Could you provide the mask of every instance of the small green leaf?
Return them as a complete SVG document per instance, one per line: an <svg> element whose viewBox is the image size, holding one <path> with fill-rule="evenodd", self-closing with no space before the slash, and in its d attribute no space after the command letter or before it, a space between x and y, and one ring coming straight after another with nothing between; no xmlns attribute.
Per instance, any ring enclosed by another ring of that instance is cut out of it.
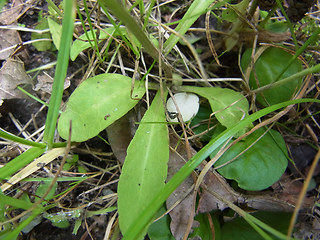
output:
<svg viewBox="0 0 320 240"><path fill-rule="evenodd" d="M89 48L94 44L94 40L91 32L89 31L88 30L87 34L82 34L78 39L74 41L71 47L70 54L70 58L73 62L81 52ZM116 31L114 27L104 29L100 30L99 41L98 40L99 43L103 40L107 38L112 35L112 34L116 36L120 34ZM123 27L119 27L119 30L123 33L121 34L126 34L126 29ZM97 30L94 30L94 36L96 36ZM91 45L90 43L89 41L91 41Z"/></svg>
<svg viewBox="0 0 320 240"><path fill-rule="evenodd" d="M228 222L223 225L222 230L222 238L220 239L227 240L235 240L233 239L242 240L261 240L265 239L256 232L242 217L238 217L233 220ZM290 221L291 213L271 212L258 212L251 215L255 217L277 230L285 234L286 234Z"/></svg>
<svg viewBox="0 0 320 240"><path fill-rule="evenodd" d="M222 11L222 19L229 22L234 22L238 19L238 15L237 14L234 10L230 8L226 8L226 9Z"/></svg>
<svg viewBox="0 0 320 240"><path fill-rule="evenodd" d="M158 92L150 107L145 114L128 148L126 157L118 186L118 200L119 222L122 234L125 234L131 224L138 218L140 214L150 202L164 187L167 174L167 164L169 156L169 145L168 132L165 114L160 92ZM146 228L142 236L140 235L141 239L146 233Z"/></svg>
<svg viewBox="0 0 320 240"><path fill-rule="evenodd" d="M52 35L53 42L56 48L59 50L60 42L62 31L62 25L59 24L50 18L47 19L51 35Z"/></svg>
<svg viewBox="0 0 320 240"><path fill-rule="evenodd" d="M206 213L199 213L195 218L195 220L199 223L199 227L193 228L193 232L190 234L188 239L195 239L208 240L212 240L212 234L210 233L214 232L214 239L220 239L221 231L219 221L214 215L210 215ZM210 229L212 228L210 223L208 217L211 217L212 219L214 229Z"/></svg>
<svg viewBox="0 0 320 240"><path fill-rule="evenodd" d="M38 200L41 199L38 197L42 197L46 192L51 184L51 181L44 181L46 182L42 182L38 187L36 191L36 195L39 196L35 198ZM58 186L57 182L55 182L52 188L46 197L43 199L48 200L49 200L53 198L57 187Z"/></svg>
<svg viewBox="0 0 320 240"><path fill-rule="evenodd" d="M190 126L195 134L200 134L206 131L215 124L217 124L217 121L213 118L210 119L210 115L212 112L213 111L209 107L202 105L200 105L199 110L195 117L192 120ZM200 136L200 140L205 141L210 141L212 137L213 130L211 130L205 134Z"/></svg>
<svg viewBox="0 0 320 240"><path fill-rule="evenodd" d="M280 22L276 21L278 22L274 22L266 25L265 28L265 29L270 31L272 32L279 33L283 33L287 31L288 31L288 26L287 22L284 21Z"/></svg>
<svg viewBox="0 0 320 240"><path fill-rule="evenodd" d="M63 211L55 213L49 214L45 212L42 216L49 220L50 220L54 226L61 228L66 228L70 226L69 220L73 220L78 219L81 217L81 212L83 212L79 209L76 209L76 210L64 212Z"/></svg>
<svg viewBox="0 0 320 240"><path fill-rule="evenodd" d="M262 190L267 188L280 179L286 168L288 163L287 158L287 151L285 143L281 135L276 130L271 130L262 137L266 129L258 129L243 140L237 143L224 153L214 166L217 167L235 158L238 154L242 153L243 154L230 163L218 169L219 173L226 178L236 180L241 188L246 190L257 191ZM216 153L216 151L209 156L214 157Z"/></svg>
<svg viewBox="0 0 320 240"><path fill-rule="evenodd" d="M227 88L211 87L200 87L184 86L180 88L184 91L188 91L193 92L203 97L207 98L211 106L213 112L216 112L215 116L220 123L224 126L228 128L232 127L239 121L243 118L248 115L249 105L245 97L241 94L233 90Z"/></svg>
<svg viewBox="0 0 320 240"><path fill-rule="evenodd" d="M35 42L31 44L39 51L46 51L51 49L52 47L52 42L48 41L38 41L40 42ZM33 32L31 34L31 40L42 39L51 39L51 35L50 32L39 33ZM49 27L48 22L46 18L41 18L38 23L35 29L40 30L48 29Z"/></svg>
<svg viewBox="0 0 320 240"><path fill-rule="evenodd" d="M145 90L143 83L139 81L135 81L134 90L131 98L131 78L118 74L101 74L88 79L81 83L76 90L72 93L66 106L66 110L61 114L58 125L58 130L61 137L67 140L69 133L69 123L72 119L72 135L71 140L77 142L85 141L97 135L104 129L125 114L138 103L139 99L143 97Z"/></svg>
<svg viewBox="0 0 320 240"><path fill-rule="evenodd" d="M157 221L151 224L148 230L148 235L151 240L173 240L175 239L172 234L170 230L170 218L168 214L167 214ZM159 210L157 215L160 216L166 212L166 207L163 205Z"/></svg>
<svg viewBox="0 0 320 240"><path fill-rule="evenodd" d="M278 77L283 70L283 69L292 57L292 55L282 49L274 47L270 47L264 51L255 63L255 74L252 70L249 81L249 84L252 89L258 89L258 88L275 82ZM279 86L273 87L269 89L263 91L257 95L258 102L265 106L272 105L286 101L291 99L293 96L299 89L302 83L302 79L298 78ZM302 70L302 62L296 59L284 73L279 80L280 80L295 74ZM251 57L252 49L247 49L243 55L241 61L241 67L243 70L245 72L251 61ZM256 80L255 75L257 78Z"/></svg>

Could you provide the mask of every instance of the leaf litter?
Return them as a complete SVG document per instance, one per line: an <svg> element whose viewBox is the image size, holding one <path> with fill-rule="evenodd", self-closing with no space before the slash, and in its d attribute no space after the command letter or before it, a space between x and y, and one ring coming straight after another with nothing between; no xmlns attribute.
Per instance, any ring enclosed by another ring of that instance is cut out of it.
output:
<svg viewBox="0 0 320 240"><path fill-rule="evenodd" d="M29 75L27 75L25 71L23 62L17 60L9 59L3 64L3 65L1 69L0 70L0 100L16 98L25 98L26 96L25 94L18 89L17 90L17 86L22 85L27 85L31 86L32 84L32 80Z"/></svg>

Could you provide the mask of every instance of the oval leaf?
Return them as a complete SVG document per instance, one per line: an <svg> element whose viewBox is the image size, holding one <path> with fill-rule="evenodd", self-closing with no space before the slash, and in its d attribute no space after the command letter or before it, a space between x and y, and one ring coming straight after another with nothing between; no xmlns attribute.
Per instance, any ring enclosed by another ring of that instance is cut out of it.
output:
<svg viewBox="0 0 320 240"><path fill-rule="evenodd" d="M249 79L249 84L252 89L256 89L263 86L273 83L283 70L283 69L292 57L293 56L281 48L270 47L265 50L257 60L254 65L255 73L252 72ZM298 78L291 81L282 85L277 86L263 91L257 95L258 102L264 106L272 105L286 101L291 99L293 96L299 89L302 83L302 78ZM279 80L283 79L299 72L302 70L302 62L296 59L284 73ZM245 72L250 63L252 49L247 49L243 55L241 61L241 67ZM255 75L257 78L256 80Z"/></svg>
<svg viewBox="0 0 320 240"><path fill-rule="evenodd" d="M288 163L287 158L287 151L285 143L281 135L276 130L271 130L262 137L266 129L259 129L251 134L243 141L237 143L224 153L214 166L217 167L235 158L238 154L242 153L243 154L230 163L218 169L218 172L226 178L236 180L241 188L246 190L257 191L267 188L280 179L286 168ZM216 152L214 152L211 157L215 156Z"/></svg>
<svg viewBox="0 0 320 240"><path fill-rule="evenodd" d="M160 92L158 92L150 107L145 114L134 137L129 146L127 152L127 156L124 163L118 186L118 205L120 229L123 235L125 234L130 225L134 223L139 217L139 215L145 208L164 187L167 174L167 164L169 156L169 147L168 132L165 115Z"/></svg>
<svg viewBox="0 0 320 240"><path fill-rule="evenodd" d="M248 114L249 105L245 97L241 94L231 89L226 88L212 87L200 87L184 86L180 88L184 90L184 91L188 91L193 92L203 97L207 98L211 106L213 112L216 112L215 116L220 123L224 126L228 128L233 126L239 122L242 118Z"/></svg>
<svg viewBox="0 0 320 240"><path fill-rule="evenodd" d="M66 110L61 114L58 125L58 130L61 137L67 140L69 133L69 124L72 119L72 134L71 141L80 142L85 141L97 135L108 126L124 115L137 104L139 100L145 94L145 89L142 82L138 81L135 81L134 90L131 98L131 78L118 74L112 74L106 73L88 79L81 83L76 90L72 93L66 106Z"/></svg>

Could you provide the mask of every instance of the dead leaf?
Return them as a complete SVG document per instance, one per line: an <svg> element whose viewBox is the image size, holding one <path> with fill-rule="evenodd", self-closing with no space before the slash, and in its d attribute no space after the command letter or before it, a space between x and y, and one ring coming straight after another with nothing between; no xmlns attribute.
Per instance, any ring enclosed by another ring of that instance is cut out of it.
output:
<svg viewBox="0 0 320 240"><path fill-rule="evenodd" d="M9 2L5 5L1 11L0 16L0 23L3 25L9 25L17 21L25 12L30 6L30 4L25 1L21 0L13 0L11 1L7 1Z"/></svg>
<svg viewBox="0 0 320 240"><path fill-rule="evenodd" d="M132 110L125 115L121 118L106 128L109 143L115 156L121 164L123 164L126 156L127 154L127 149L134 135L136 128L136 124L135 126L136 119L135 112L136 111Z"/></svg>
<svg viewBox="0 0 320 240"><path fill-rule="evenodd" d="M202 189L203 189L201 197L200 196L198 211L203 212L209 212L213 210L223 210L229 206L224 202L215 197L211 192L213 192L221 196L228 201L233 202L237 202L240 197L240 195L230 187L224 178L216 172L210 170L206 175L201 185Z"/></svg>
<svg viewBox="0 0 320 240"><path fill-rule="evenodd" d="M19 90L16 87L22 84L32 84L32 80L26 73L24 67L23 62L11 59L8 59L3 65L1 69L0 70L0 100L5 99L20 98L24 98L27 96Z"/></svg>
<svg viewBox="0 0 320 240"><path fill-rule="evenodd" d="M192 208L193 202L193 189L194 182L191 176L189 176L169 197L166 202L167 209L170 209L175 203L179 202L179 204L172 209L169 213L171 220L170 226L171 232L176 239L183 239L185 234L188 229L189 216L193 213L194 209ZM167 181L184 165L187 158L186 144L180 143L176 150L172 150L176 147L178 141L173 134L170 134L170 146L171 146L168 165L168 170ZM197 154L195 150L191 148L191 155ZM193 225L197 223L194 222Z"/></svg>
<svg viewBox="0 0 320 240"><path fill-rule="evenodd" d="M53 80L54 82L53 78L46 73L44 71L44 74L40 75L38 75L37 80L38 81L34 87L33 89L34 91L38 91L40 90L46 93L47 93L51 94L52 90ZM64 89L68 88L70 85L70 81L67 77L64 83Z"/></svg>
<svg viewBox="0 0 320 240"><path fill-rule="evenodd" d="M14 30L6 29L0 29L0 59L3 60L4 60L11 56L11 54L13 54L15 50L15 48L10 49L6 50L5 49L18 44L21 43L20 37L19 36L18 31ZM3 51L4 50L6 51Z"/></svg>

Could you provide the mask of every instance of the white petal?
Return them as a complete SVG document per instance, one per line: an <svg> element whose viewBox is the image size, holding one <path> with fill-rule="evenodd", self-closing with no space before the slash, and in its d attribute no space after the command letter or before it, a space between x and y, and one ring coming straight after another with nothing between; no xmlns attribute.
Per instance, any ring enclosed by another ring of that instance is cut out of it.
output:
<svg viewBox="0 0 320 240"><path fill-rule="evenodd" d="M190 93L182 92L184 93L178 93L174 94L174 98L180 112L182 116L183 121L188 121L197 114L197 113L199 109L199 98L197 95ZM167 102L167 110L169 114L170 119L169 120L173 122L178 122L177 114L178 114L176 107L172 98L169 98Z"/></svg>

